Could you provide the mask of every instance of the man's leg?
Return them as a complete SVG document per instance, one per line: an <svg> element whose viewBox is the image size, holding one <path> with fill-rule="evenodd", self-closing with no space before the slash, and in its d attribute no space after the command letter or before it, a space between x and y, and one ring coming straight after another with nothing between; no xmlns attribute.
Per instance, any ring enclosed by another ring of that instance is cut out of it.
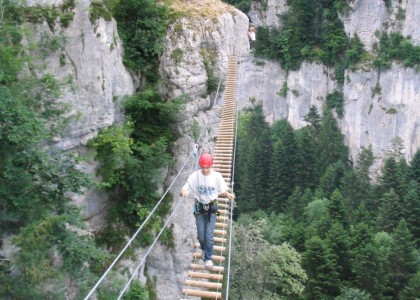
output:
<svg viewBox="0 0 420 300"><path fill-rule="evenodd" d="M207 217L206 219L205 236L205 256L204 260L206 261L212 259L213 251L213 247L214 243L213 238L216 220L217 219L217 215L213 213L211 214L210 215L210 221Z"/></svg>
<svg viewBox="0 0 420 300"><path fill-rule="evenodd" d="M206 235L205 233L207 218L205 218L205 215L201 214L197 214L199 215L195 215L196 219L197 234L197 238L200 244L201 249L204 251L205 251L206 241Z"/></svg>

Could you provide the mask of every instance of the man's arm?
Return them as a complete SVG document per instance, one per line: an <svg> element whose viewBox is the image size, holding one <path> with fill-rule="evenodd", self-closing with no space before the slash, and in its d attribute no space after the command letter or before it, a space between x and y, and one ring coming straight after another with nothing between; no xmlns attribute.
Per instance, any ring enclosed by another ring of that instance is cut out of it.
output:
<svg viewBox="0 0 420 300"><path fill-rule="evenodd" d="M228 191L224 191L226 192L220 193L217 195L220 197L227 197L230 201L234 201L235 197L235 195L231 193L228 192Z"/></svg>

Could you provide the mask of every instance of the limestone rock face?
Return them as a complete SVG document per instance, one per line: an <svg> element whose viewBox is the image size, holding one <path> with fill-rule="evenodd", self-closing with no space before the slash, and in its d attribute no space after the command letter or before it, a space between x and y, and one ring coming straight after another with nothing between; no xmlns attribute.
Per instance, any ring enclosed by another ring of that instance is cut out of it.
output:
<svg viewBox="0 0 420 300"><path fill-rule="evenodd" d="M349 36L353 37L357 34L367 49L371 50L373 45L379 40L375 35L375 32L399 32L405 36L411 36L413 43L420 44L420 31L417 25L420 14L420 9L418 1L414 0L400 1L391 1L391 6L386 8L385 1L379 0L364 1L362 0L348 1L351 8L348 15L341 17L346 31Z"/></svg>
<svg viewBox="0 0 420 300"><path fill-rule="evenodd" d="M380 72L364 67L354 72L346 71L346 80L343 87L344 103L344 117L338 121L350 150L351 159L356 160L362 147L372 146L376 160L372 170L375 174L391 144L391 140L397 136L403 139L406 159L410 160L415 151L420 148L419 134L420 118L420 72L394 64L390 70ZM263 107L267 120L271 122L286 117L295 129L307 125L303 118L308 111L310 105L316 105L320 113L327 95L337 88L335 81L331 79L334 71L315 63L303 63L299 70L289 72L288 78L276 62L257 59L251 55L240 64L238 70L238 91L240 108L249 105L249 98L252 97L263 102ZM414 20L420 19L420 3L413 0L401 1L392 1L388 9L382 0L366 1L349 1L351 8L346 16L341 16L348 36L358 35L369 51L378 40L374 32L399 32L404 35L411 35L413 45L418 45L420 32ZM272 26L274 23L268 12L262 14L258 9L250 12L254 23L263 26ZM279 92L285 82L288 88L287 95L281 97ZM378 85L381 93L375 94L374 89ZM279 1L278 7L284 8L286 4Z"/></svg>
<svg viewBox="0 0 420 300"><path fill-rule="evenodd" d="M194 136L192 127L197 126L202 134L202 138L199 143L200 151L214 151L214 138L217 133L218 124L220 117L220 108L223 102L220 91L218 96L214 93L207 95L207 85L209 78L214 77L223 84L229 55L236 54L240 60L244 60L249 52L247 33L248 27L248 18L241 12L219 1L201 0L192 2L191 6L185 5L180 8L186 16L178 20L170 26L166 39L164 52L161 58L160 73L164 79L161 88L162 92L170 98L185 95L188 101L185 108L177 117L179 130L182 136L174 149L175 166L167 178L167 185L170 185L180 172L178 179L171 189L174 199L172 206L173 210L177 206L180 200L178 193L187 178L195 169L197 161L197 156L193 154L194 145L198 136ZM171 221L171 225L175 246L172 250L160 245L153 248L146 263L149 276L156 276L156 283L158 299L177 299L182 298L182 289L191 261L196 234L195 219L193 213L193 199L184 199L179 205Z"/></svg>
<svg viewBox="0 0 420 300"><path fill-rule="evenodd" d="M74 9L75 15L68 28L60 28L58 24L52 30L45 24L38 25L34 30L36 34L35 39L52 39L63 36L64 41L58 51L48 53L48 59L42 62L47 64L41 73L50 73L55 75L57 79L73 78L73 87L66 90L60 100L70 106L70 114L77 116L71 124L65 135L57 138L56 147L66 150L75 148L95 136L100 129L107 127L117 121L121 121L118 104L118 100L125 95L130 95L134 92L133 81L122 63L122 44L119 38L115 21L106 22L103 18L98 19L93 25L89 17L90 0L78 0ZM33 1L33 4L52 5L59 5L63 1Z"/></svg>

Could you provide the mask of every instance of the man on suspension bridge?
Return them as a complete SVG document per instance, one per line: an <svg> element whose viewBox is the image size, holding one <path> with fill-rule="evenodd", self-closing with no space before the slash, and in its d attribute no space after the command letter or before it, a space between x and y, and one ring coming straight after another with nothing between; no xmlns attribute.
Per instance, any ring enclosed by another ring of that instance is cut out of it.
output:
<svg viewBox="0 0 420 300"><path fill-rule="evenodd" d="M220 173L212 169L213 161L213 157L207 153L203 153L199 158L199 163L200 169L191 174L180 192L181 197L187 197L191 191L195 200L194 209L194 214L196 219L197 235L203 254L202 258L205 262L205 267L212 270L213 264L212 260L213 250L213 236L218 213L217 208L217 197L226 197L233 202L235 196L228 192L228 186Z"/></svg>

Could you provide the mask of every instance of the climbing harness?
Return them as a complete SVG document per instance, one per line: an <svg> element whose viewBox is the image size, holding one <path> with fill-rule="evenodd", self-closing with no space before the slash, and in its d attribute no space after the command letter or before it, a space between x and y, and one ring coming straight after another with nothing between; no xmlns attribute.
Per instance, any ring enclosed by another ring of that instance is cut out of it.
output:
<svg viewBox="0 0 420 300"><path fill-rule="evenodd" d="M207 216L208 220L209 222L211 214L216 214L216 216L219 216L220 214L219 210L218 212L217 200L213 200L208 204L204 204L197 201L195 202L194 207L194 215L197 215L204 214Z"/></svg>

